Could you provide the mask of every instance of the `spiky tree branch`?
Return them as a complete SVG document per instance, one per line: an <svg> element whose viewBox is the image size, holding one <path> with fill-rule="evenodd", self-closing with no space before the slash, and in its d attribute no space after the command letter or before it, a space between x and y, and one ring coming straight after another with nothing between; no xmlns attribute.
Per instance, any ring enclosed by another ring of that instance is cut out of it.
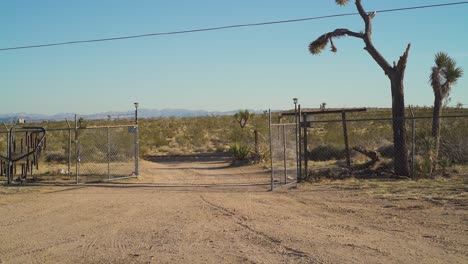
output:
<svg viewBox="0 0 468 264"><path fill-rule="evenodd" d="M313 55L318 54L322 52L328 44L329 43L331 44L331 48L332 52L336 52L337 50L336 46L334 45L333 38L338 38L346 36L350 36L362 39L364 38L364 34L351 31L347 29L335 29L334 31L324 34L311 43L309 45L309 50Z"/></svg>

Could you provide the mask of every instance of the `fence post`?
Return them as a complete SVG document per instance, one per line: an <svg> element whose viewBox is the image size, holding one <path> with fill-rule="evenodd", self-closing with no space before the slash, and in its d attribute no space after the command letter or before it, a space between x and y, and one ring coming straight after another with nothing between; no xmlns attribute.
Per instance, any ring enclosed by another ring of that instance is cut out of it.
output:
<svg viewBox="0 0 468 264"><path fill-rule="evenodd" d="M71 170L71 138L71 127L68 120L66 118L66 122L68 127L68 159L68 175L72 175Z"/></svg>
<svg viewBox="0 0 468 264"><path fill-rule="evenodd" d="M409 106L412 120L412 137L411 156L411 177L414 178L415 178L415 131L416 121L415 119L413 110L411 106Z"/></svg>
<svg viewBox="0 0 468 264"><path fill-rule="evenodd" d="M298 108L298 119L299 124L298 135L299 140L298 141L299 153L298 158L299 156L299 169L298 173L297 182L301 182L302 180L302 143L301 145L302 135L301 128L302 124L301 119L302 115L301 110L301 106L299 103Z"/></svg>
<svg viewBox="0 0 468 264"><path fill-rule="evenodd" d="M8 131L7 136L7 156L8 160L7 169L6 176L7 174L7 184L11 184L12 182L12 174L11 176L12 171L11 152L11 131Z"/></svg>
<svg viewBox="0 0 468 264"><path fill-rule="evenodd" d="M77 116L76 113L74 117L75 125L75 161L76 165L75 169L76 183L77 185L79 182L79 158L78 141L78 125Z"/></svg>
<svg viewBox="0 0 468 264"><path fill-rule="evenodd" d="M257 164L260 160L260 157L258 141L258 131L256 128L254 131L254 140L255 156L255 161Z"/></svg>
<svg viewBox="0 0 468 264"><path fill-rule="evenodd" d="M304 145L304 165L305 177L308 177L308 158L307 154L308 150L308 141L307 137L308 135L306 115L304 113L304 124L303 122L304 129L304 133L303 137L304 137L303 141Z"/></svg>
<svg viewBox="0 0 468 264"><path fill-rule="evenodd" d="M346 113L344 110L342 113L342 123L343 127L344 139L346 155L346 162L348 167L350 167L351 164L350 159L350 155L348 137L348 133L346 119Z"/></svg>
<svg viewBox="0 0 468 264"><path fill-rule="evenodd" d="M295 145L296 159L296 177L297 181L299 179L298 175L299 171L299 161L298 155L299 157L298 148L298 143L299 145L298 136L298 119L299 121L298 115L297 102L297 98L294 98L293 100L295 105L294 114L295 132L295 139L296 147Z"/></svg>
<svg viewBox="0 0 468 264"><path fill-rule="evenodd" d="M139 176L139 133L138 124L136 124L135 127L135 175L138 176Z"/></svg>
<svg viewBox="0 0 468 264"><path fill-rule="evenodd" d="M108 178L110 181L110 142L109 131L109 127L107 127L106 130L107 134L106 139L107 137L107 154L108 170Z"/></svg>
<svg viewBox="0 0 468 264"><path fill-rule="evenodd" d="M286 155L286 138L285 129L285 125L282 125L283 143L283 158L284 176L284 182L286 185L287 181L287 172Z"/></svg>
<svg viewBox="0 0 468 264"><path fill-rule="evenodd" d="M272 138L271 121L271 109L269 109L269 132L270 150L270 157L271 175L271 191L273 191L274 187L274 178L273 163L272 146Z"/></svg>

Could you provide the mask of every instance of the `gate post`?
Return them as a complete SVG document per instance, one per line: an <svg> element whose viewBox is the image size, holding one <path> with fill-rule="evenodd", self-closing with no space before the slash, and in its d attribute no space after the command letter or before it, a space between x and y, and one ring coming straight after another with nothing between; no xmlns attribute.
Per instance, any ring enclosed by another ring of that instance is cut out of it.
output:
<svg viewBox="0 0 468 264"><path fill-rule="evenodd" d="M72 175L71 170L71 138L71 127L69 121L66 119L65 118L68 128L68 175L70 176Z"/></svg>
<svg viewBox="0 0 468 264"><path fill-rule="evenodd" d="M282 125L283 143L283 158L284 176L284 182L286 185L287 181L287 171L286 154L286 139L285 126L287 125Z"/></svg>
<svg viewBox="0 0 468 264"><path fill-rule="evenodd" d="M75 144L75 161L76 165L75 168L76 184L80 183L79 182L78 173L79 175L79 168L78 170L79 162L79 158L78 141L78 129L77 116L75 113Z"/></svg>
<svg viewBox="0 0 468 264"><path fill-rule="evenodd" d="M298 135L299 139L298 143L299 149L299 169L297 178L297 182L301 182L302 180L302 146L301 142L302 136L301 128L302 124L301 120L302 116L301 110L301 106L299 103L298 108L298 119L299 124Z"/></svg>
<svg viewBox="0 0 468 264"><path fill-rule="evenodd" d="M348 133L346 119L346 113L344 110L342 113L342 122L344 138L345 147L346 157L346 161L348 168L351 166L350 155L349 145L348 138Z"/></svg>
<svg viewBox="0 0 468 264"><path fill-rule="evenodd" d="M108 178L110 181L110 142L109 131L109 127L106 128L107 136L106 134L107 142L107 154L108 170Z"/></svg>
<svg viewBox="0 0 468 264"><path fill-rule="evenodd" d="M304 114L304 120L303 124L304 128L303 134L304 152L304 164L305 178L309 177L308 176L308 154L307 156L308 148L308 140L307 138L308 134L307 125L306 114Z"/></svg>
<svg viewBox="0 0 468 264"><path fill-rule="evenodd" d="M409 105L412 121L412 134L411 139L412 143L411 148L411 177L414 178L415 178L415 137L416 121L414 115L413 109L410 104L410 107Z"/></svg>
<svg viewBox="0 0 468 264"><path fill-rule="evenodd" d="M135 129L135 175L138 176L139 176L139 133L138 124L136 124Z"/></svg>
<svg viewBox="0 0 468 264"><path fill-rule="evenodd" d="M11 131L7 130L7 157L8 161L6 165L7 165L6 169L7 183L8 185L11 184L11 178L10 180L11 171L10 154L10 132Z"/></svg>
<svg viewBox="0 0 468 264"><path fill-rule="evenodd" d="M272 138L271 121L271 109L269 109L269 132L270 150L270 157L271 175L271 191L275 190L274 189L274 177L273 164L272 147Z"/></svg>

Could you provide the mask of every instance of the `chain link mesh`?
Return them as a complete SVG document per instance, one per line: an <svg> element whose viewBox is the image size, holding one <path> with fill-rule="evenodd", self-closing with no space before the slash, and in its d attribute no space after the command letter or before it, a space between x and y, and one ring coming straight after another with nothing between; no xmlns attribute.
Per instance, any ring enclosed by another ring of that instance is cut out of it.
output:
<svg viewBox="0 0 468 264"><path fill-rule="evenodd" d="M271 152L272 172L273 188L286 184L297 181L298 169L297 165L296 138L296 124L271 124Z"/></svg>
<svg viewBox="0 0 468 264"><path fill-rule="evenodd" d="M374 119L372 120L358 120L346 121L349 150L349 155L345 147L345 135L342 121L317 121L312 123L312 127L308 129L308 143L306 156L308 163L307 177L318 178L324 177L331 178L341 178L349 176L368 177L395 175L395 167L402 164L395 164L392 123L392 119ZM432 135L432 118L415 118L414 123L414 141L413 137L413 122L412 118L406 119L406 134L405 138L408 151L408 165L411 175L418 177L464 175L468 173L468 124L466 117L451 118L445 117L441 118L440 141L439 152L436 151L436 140ZM413 158L413 141L414 143L414 167L412 163ZM348 156L350 161L349 167L347 163Z"/></svg>
<svg viewBox="0 0 468 264"><path fill-rule="evenodd" d="M133 127L105 127L107 128L85 129L79 130L78 139L78 147L77 151L79 164L78 168L79 182L89 182L106 180L130 176L134 176L135 160L135 143L136 129Z"/></svg>
<svg viewBox="0 0 468 264"><path fill-rule="evenodd" d="M46 131L46 141L44 150L41 155L39 163L39 169L33 172L35 177L41 181L60 182L74 182L75 178L71 175L74 175L76 165L73 140L74 140L74 130L70 129L54 129Z"/></svg>
<svg viewBox="0 0 468 264"><path fill-rule="evenodd" d="M29 171L27 179L43 183L82 183L116 179L132 176L135 176L135 169L136 167L135 156L138 155L136 142L137 130L135 126L117 126L113 127L79 128L77 136L74 129L50 129L46 131L46 138L45 147L38 156L39 162L32 169L32 175ZM0 131L0 155L7 157L7 151L8 133ZM6 180L6 160L0 159L0 180ZM26 139L23 139L23 134L19 132L15 135L16 141L16 147L21 148ZM13 164L15 174L20 173L24 159Z"/></svg>
<svg viewBox="0 0 468 264"><path fill-rule="evenodd" d="M9 133L1 131L3 132L0 132L0 155L6 157L7 157L7 146L8 138L8 134ZM0 158L0 181L6 181L6 160Z"/></svg>

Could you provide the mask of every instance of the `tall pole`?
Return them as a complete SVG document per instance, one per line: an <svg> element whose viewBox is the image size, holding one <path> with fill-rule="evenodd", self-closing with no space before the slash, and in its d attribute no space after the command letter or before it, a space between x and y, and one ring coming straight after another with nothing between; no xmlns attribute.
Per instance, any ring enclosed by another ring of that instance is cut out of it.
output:
<svg viewBox="0 0 468 264"><path fill-rule="evenodd" d="M8 136L7 143L7 156L8 160L7 171L7 184L12 184L12 166L13 166L11 161L12 157L11 158L11 153L12 137L11 139L12 130L9 130L7 136Z"/></svg>
<svg viewBox="0 0 468 264"><path fill-rule="evenodd" d="M139 103L137 102L134 103L135 109L135 175L138 176L139 176L139 139L138 120L138 111Z"/></svg>
<svg viewBox="0 0 468 264"><path fill-rule="evenodd" d="M346 112L344 111L342 111L342 122L344 138L345 147L346 157L346 162L348 167L352 166L351 165L350 156L349 144L348 139L348 133L346 119Z"/></svg>
<svg viewBox="0 0 468 264"><path fill-rule="evenodd" d="M307 156L308 150L307 151L308 145L308 141L307 137L308 135L308 131L306 123L307 121L306 119L307 115L305 114L303 114L303 143L304 163L304 169L306 179L308 176L308 154ZM302 176L301 179L302 181Z"/></svg>
<svg viewBox="0 0 468 264"><path fill-rule="evenodd" d="M416 121L414 117L414 114L412 106L409 106L411 114L412 120L412 136L411 155L411 174L412 178L415 178L415 137Z"/></svg>
<svg viewBox="0 0 468 264"><path fill-rule="evenodd" d="M71 127L69 122L68 119L65 119L68 127L68 175L70 176L72 175L71 168L71 147L72 143L71 134Z"/></svg>
<svg viewBox="0 0 468 264"><path fill-rule="evenodd" d="M79 161L80 163L78 144L78 124L77 117L76 113L74 117L75 125L75 161L76 165L75 172L76 182L78 185L79 181Z"/></svg>
<svg viewBox="0 0 468 264"><path fill-rule="evenodd" d="M106 134L107 144L107 159L108 165L107 163L108 167L108 179L110 180L111 176L110 178L110 161L111 163L110 156L110 142L109 127L106 128L107 136Z"/></svg>
<svg viewBox="0 0 468 264"><path fill-rule="evenodd" d="M270 157L271 175L270 174L271 179L271 183L270 181L271 187L271 191L275 190L274 189L274 173L273 164L272 147L272 138L271 117L271 112L270 108L268 112L269 114L269 133Z"/></svg>
<svg viewBox="0 0 468 264"><path fill-rule="evenodd" d="M282 125L283 143L283 160L284 178L284 184L287 184L287 165L286 158L287 160L286 153L286 140L285 125Z"/></svg>
<svg viewBox="0 0 468 264"><path fill-rule="evenodd" d="M299 127L298 132L298 152L299 168L299 172L297 180L299 182L301 182L302 178L302 157L301 142L300 144L301 138L301 131L300 127ZM298 119L299 126L301 125L301 107L299 103L298 108Z"/></svg>
<svg viewBox="0 0 468 264"><path fill-rule="evenodd" d="M297 108L298 98L293 98L293 100L295 107L294 113L295 113L294 117L295 127L295 132L296 150L296 178L300 178L298 176L299 170L299 166L298 149L298 122L297 113L298 115Z"/></svg>

